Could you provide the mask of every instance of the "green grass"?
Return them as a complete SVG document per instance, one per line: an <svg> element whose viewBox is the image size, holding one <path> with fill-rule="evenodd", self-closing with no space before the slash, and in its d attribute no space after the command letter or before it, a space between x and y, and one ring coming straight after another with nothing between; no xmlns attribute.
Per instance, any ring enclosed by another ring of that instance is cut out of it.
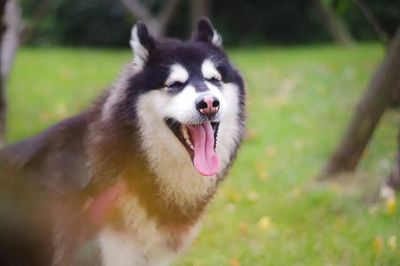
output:
<svg viewBox="0 0 400 266"><path fill-rule="evenodd" d="M383 51L378 45L366 44L348 50L333 46L317 46L294 48L273 48L235 49L228 52L237 66L242 72L248 85L248 120L249 136L244 143L232 171L205 215L203 230L189 251L175 265L379 265L400 265L400 243L395 247L388 244L389 238L397 237L400 242L400 212L388 214L384 203L371 202L371 195L375 195L381 178L387 174L394 159L396 150L395 138L400 117L394 112L387 112L367 150L356 175L348 177L350 181L322 184L315 182L315 177L339 140L357 102L373 72L383 55ZM55 121L76 113L90 103L101 90L113 81L124 64L132 58L129 51L78 49L25 49L19 52L9 88L10 112L9 125L9 141L13 142L36 133Z"/></svg>

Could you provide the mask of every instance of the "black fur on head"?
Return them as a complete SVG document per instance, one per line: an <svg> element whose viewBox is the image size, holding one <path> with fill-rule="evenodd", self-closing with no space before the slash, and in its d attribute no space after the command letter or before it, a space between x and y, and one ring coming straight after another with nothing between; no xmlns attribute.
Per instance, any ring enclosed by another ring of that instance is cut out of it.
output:
<svg viewBox="0 0 400 266"><path fill-rule="evenodd" d="M148 57L141 70L130 78L127 94L123 105L119 105L118 108L120 113L119 118L125 118L130 122L134 116L136 106L131 104L136 102L138 95L154 90L162 89L166 87L165 81L169 75L171 65L177 63L185 67L190 74L188 82L197 88L205 82L201 72L201 67L204 60L209 59L214 63L222 78L222 83L218 83L217 86L221 87L223 83L234 83L238 85L241 91L245 89L242 78L238 71L233 67L225 53L220 49L216 47L212 44L199 41L191 40L183 42L179 40L170 40L158 41ZM172 86L170 92L175 94L180 92L187 84L179 84L176 86Z"/></svg>
<svg viewBox="0 0 400 266"><path fill-rule="evenodd" d="M175 39L155 40L149 33L146 27L142 22L138 22L133 28L132 33L131 45L134 51L135 57L135 62L141 69L141 73L135 74L132 80L132 87L135 87L135 91L151 90L163 88L172 64L177 63L185 67L192 76L191 79L202 79L201 70L201 64L207 59L212 60L220 73L224 82L237 82L240 80L238 72L234 69L225 53L220 48L221 38L207 18L202 18L198 24L198 29L193 35L192 39L185 41Z"/></svg>
<svg viewBox="0 0 400 266"><path fill-rule="evenodd" d="M145 24L139 21L136 25L138 38L141 44L149 50L151 50L154 48L155 42L155 41L151 35L150 35L148 30Z"/></svg>
<svg viewBox="0 0 400 266"><path fill-rule="evenodd" d="M199 21L198 25L198 29L196 35L194 36L194 40L203 42L210 43L218 47L222 47L222 39L221 37L214 28L212 24L208 18L204 17Z"/></svg>
<svg viewBox="0 0 400 266"><path fill-rule="evenodd" d="M243 136L244 129L245 107L244 109L245 93L244 83L240 74L232 64L227 56L220 46L221 40L219 35L213 27L208 19L204 18L198 22L198 30L193 34L191 39L184 41L176 39L167 39L155 40L148 32L144 24L140 23L136 24L132 33L132 39L131 44L135 53L135 64L139 67L133 72L128 71L124 77L127 79L124 95L121 99L120 103L115 105L114 110L114 122L120 121L119 125L125 125L129 136L132 132L130 128L134 128L134 132L140 132L137 122L138 114L138 99L142 96L153 91L161 91L162 98L168 95L178 94L189 85L193 86L198 93L201 88L205 88L207 83L211 83L223 92L232 89L227 85L234 84L237 88L237 92L239 101L238 104L239 109L237 121L240 134L237 140L239 145L240 140ZM176 84L169 86L166 82L171 72L171 66L176 64L182 66L188 73L189 77L184 83ZM217 81L207 80L202 73L202 65L207 60L211 61L220 75L221 79ZM233 160L236 153L236 147L231 155ZM165 105L153 107L163 109Z"/></svg>
<svg viewBox="0 0 400 266"><path fill-rule="evenodd" d="M230 89L229 84L233 84L238 87L239 101L238 128L242 135L243 131L245 90L243 80L240 74L232 64L223 50L213 42L220 38L208 19L204 18L198 22L198 29L189 40L167 39L156 40L149 33L143 23L137 23L132 31L132 39L131 44L135 54L135 58L134 63L137 67L135 71L128 71L123 75L127 82L124 91L124 96L120 98L121 100L113 109L114 114L113 117L115 122L119 121L118 125L126 125L127 129L133 127L135 132L139 130L137 127L137 104L140 97L152 91L156 91L161 90L161 95L178 94L189 85L193 86L197 92L203 88L210 82L215 86L221 90L221 93ZM188 79L183 83L170 86L166 82L171 72L171 66L175 65L176 63L186 69L189 75ZM215 81L206 80L202 73L202 66L206 59L211 61L220 75L221 80L214 82ZM156 108L163 108L166 106L160 106ZM231 155L234 157L235 153Z"/></svg>
<svg viewBox="0 0 400 266"><path fill-rule="evenodd" d="M149 55L155 47L155 42L154 38L150 35L148 30L145 24L139 21L136 24L132 29L130 45L134 51L136 63L140 66L144 64L146 62Z"/></svg>
<svg viewBox="0 0 400 266"><path fill-rule="evenodd" d="M163 46L163 43L170 43L174 42L177 43L176 41L168 40L161 41L155 40L153 36L151 36L145 24L139 21L135 25L132 30L132 34L130 44L134 52L135 56L135 63L141 67L148 62L152 53L160 49L157 49L157 46ZM193 33L192 42L197 42L201 43L210 44L215 47L222 47L222 38L217 32L212 25L209 19L204 17L198 23L198 27L197 31Z"/></svg>

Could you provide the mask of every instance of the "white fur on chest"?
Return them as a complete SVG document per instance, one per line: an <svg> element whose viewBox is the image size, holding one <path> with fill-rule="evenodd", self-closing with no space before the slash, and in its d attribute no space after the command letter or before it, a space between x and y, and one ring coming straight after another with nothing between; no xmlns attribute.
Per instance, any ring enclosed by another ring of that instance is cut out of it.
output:
<svg viewBox="0 0 400 266"><path fill-rule="evenodd" d="M109 227L105 228L100 234L99 239L101 248L102 266L157 266L168 265L189 246L198 233L200 227L199 223L191 227L183 236L180 244L178 248L174 247L170 244L176 236L173 233L159 227L156 223L154 219L148 217L144 209L141 207L136 199L131 199L127 202L125 202L121 205L124 217L124 230L120 230Z"/></svg>

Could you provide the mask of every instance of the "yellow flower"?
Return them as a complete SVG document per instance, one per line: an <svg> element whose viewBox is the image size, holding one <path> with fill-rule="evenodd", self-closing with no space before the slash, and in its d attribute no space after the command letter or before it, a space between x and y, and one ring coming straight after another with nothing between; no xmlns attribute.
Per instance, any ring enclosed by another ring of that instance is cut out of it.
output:
<svg viewBox="0 0 400 266"><path fill-rule="evenodd" d="M263 231L267 231L271 226L272 224L271 220L269 216L264 216L258 221L257 226L258 228Z"/></svg>
<svg viewBox="0 0 400 266"><path fill-rule="evenodd" d="M396 211L396 199L395 197L391 197L387 199L386 204L386 212L391 215L395 213Z"/></svg>
<svg viewBox="0 0 400 266"><path fill-rule="evenodd" d="M263 182L268 180L269 178L269 174L266 172L265 171L263 172L259 171L261 172L258 172L258 178L260 181L264 181Z"/></svg>
<svg viewBox="0 0 400 266"><path fill-rule="evenodd" d="M233 190L229 190L225 192L225 196L228 201L232 203L240 202L242 198L242 195L238 192Z"/></svg>

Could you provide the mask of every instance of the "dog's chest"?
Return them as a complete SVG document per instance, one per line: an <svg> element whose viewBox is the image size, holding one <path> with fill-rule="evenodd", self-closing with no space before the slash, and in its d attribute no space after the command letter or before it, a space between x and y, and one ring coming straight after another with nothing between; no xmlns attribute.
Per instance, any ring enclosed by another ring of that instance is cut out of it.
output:
<svg viewBox="0 0 400 266"><path fill-rule="evenodd" d="M146 212L140 205L136 199L132 197L128 200L125 198L123 203L120 204L121 213L123 218L123 225L119 227L106 226L100 233L99 238L101 250L102 266L109 266L164 265L169 265L175 257L187 248L197 234L199 228L199 224L188 226L176 225L160 226L153 218L149 217Z"/></svg>

